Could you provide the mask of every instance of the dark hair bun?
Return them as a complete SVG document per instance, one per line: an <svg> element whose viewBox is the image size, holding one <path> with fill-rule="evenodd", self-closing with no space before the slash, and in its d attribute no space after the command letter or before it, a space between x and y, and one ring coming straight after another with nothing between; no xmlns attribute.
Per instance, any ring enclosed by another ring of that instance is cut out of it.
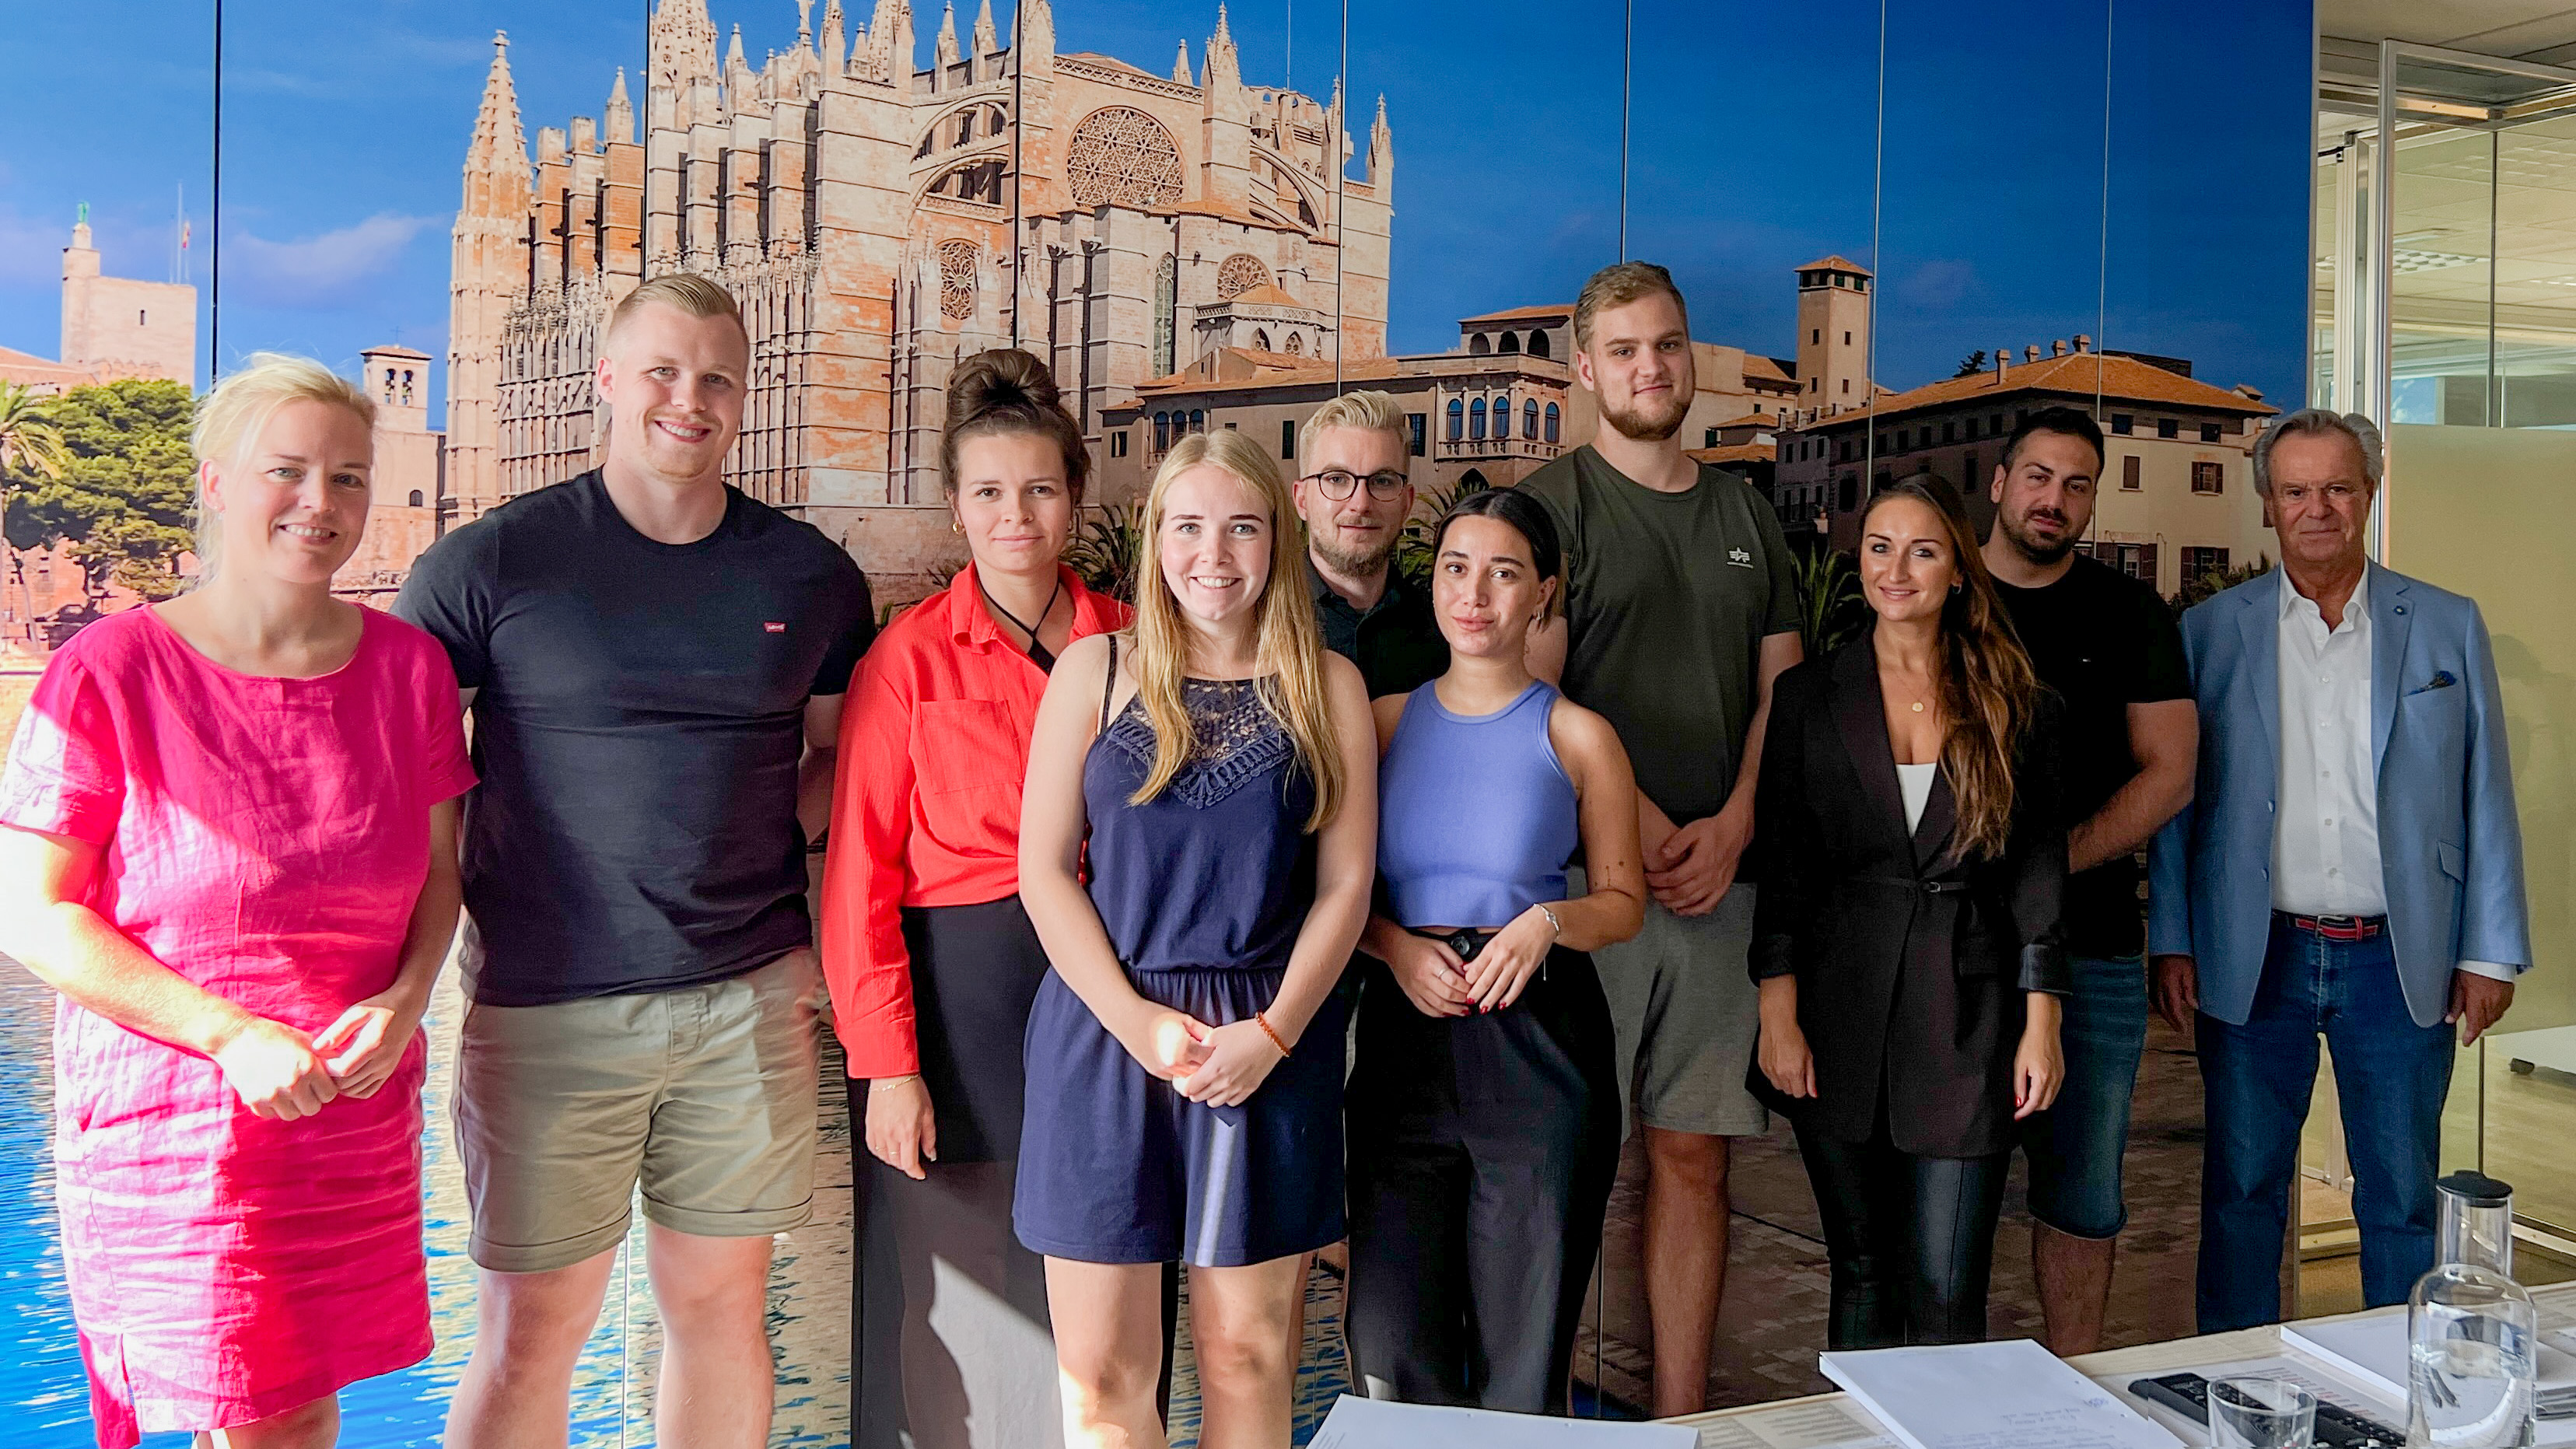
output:
<svg viewBox="0 0 2576 1449"><path fill-rule="evenodd" d="M1060 406L1060 392L1050 371L1042 361L1027 351L1016 349L993 349L975 355L960 364L948 382L946 426L951 430L972 424L997 411L1053 409Z"/></svg>
<svg viewBox="0 0 2576 1449"><path fill-rule="evenodd" d="M950 375L946 392L946 414L941 447L941 463L945 486L952 491L957 485L958 445L968 437L990 433L1028 433L1046 437L1057 445L1063 457L1066 483L1078 504L1088 481L1090 460L1081 429L1063 405L1057 383L1045 362L1022 349L991 349L962 360Z"/></svg>

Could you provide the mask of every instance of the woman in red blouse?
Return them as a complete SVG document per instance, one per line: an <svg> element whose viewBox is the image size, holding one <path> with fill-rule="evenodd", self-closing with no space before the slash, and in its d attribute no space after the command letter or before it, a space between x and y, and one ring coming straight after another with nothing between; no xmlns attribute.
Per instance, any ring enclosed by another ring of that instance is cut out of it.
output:
<svg viewBox="0 0 2576 1449"><path fill-rule="evenodd" d="M1012 1238L1010 1211L1023 1101L1022 1042L1032 1000L1049 963L1017 896L1018 825L1030 730L1054 660L1072 640L1125 627L1133 611L1087 589L1062 562L1090 467L1081 434L1044 363L1022 350L992 350L966 360L951 377L941 459L948 501L972 559L950 584L891 623L866 654L845 709L822 895L822 955L847 1064L853 1130L880 1165L858 1176L852 1373L854 1449L893 1445L907 1428L919 1443L983 1442L1041 1406L1034 1428L1051 1422L1055 1375L1041 1261ZM950 1293L932 1322L933 1260L980 1279L986 1294Z"/></svg>

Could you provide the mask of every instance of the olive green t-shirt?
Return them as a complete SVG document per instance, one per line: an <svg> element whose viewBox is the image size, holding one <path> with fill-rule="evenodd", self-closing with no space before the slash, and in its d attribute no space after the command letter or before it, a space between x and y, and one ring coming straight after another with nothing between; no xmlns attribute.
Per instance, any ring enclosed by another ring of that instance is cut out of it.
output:
<svg viewBox="0 0 2576 1449"><path fill-rule="evenodd" d="M1562 685L1566 697L1607 717L1626 747L1641 791L1679 825L1714 814L1724 805L1733 786L1753 710L1761 640L1798 629L1799 605L1794 560L1772 509L1740 477L1703 464L1692 488L1669 494L1643 487L1617 471L1587 444L1543 467L1519 486L1549 508L1566 554L1568 647Z"/></svg>

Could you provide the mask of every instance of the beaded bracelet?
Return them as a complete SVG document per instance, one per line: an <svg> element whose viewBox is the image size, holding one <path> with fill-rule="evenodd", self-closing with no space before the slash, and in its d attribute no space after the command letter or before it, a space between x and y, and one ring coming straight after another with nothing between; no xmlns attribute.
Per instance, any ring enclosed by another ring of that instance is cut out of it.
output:
<svg viewBox="0 0 2576 1449"><path fill-rule="evenodd" d="M1257 1010L1253 1019L1263 1032L1281 1052L1284 1058L1292 1055L1288 1046L1266 1020L1266 1014Z"/></svg>

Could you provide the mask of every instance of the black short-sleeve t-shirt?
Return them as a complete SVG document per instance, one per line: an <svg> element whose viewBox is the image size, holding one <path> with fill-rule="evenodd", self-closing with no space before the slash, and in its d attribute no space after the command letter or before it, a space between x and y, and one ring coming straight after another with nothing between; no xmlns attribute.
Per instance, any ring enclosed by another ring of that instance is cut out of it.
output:
<svg viewBox="0 0 2576 1449"><path fill-rule="evenodd" d="M1704 464L1691 488L1667 494L1629 480L1587 444L1545 466L1518 486L1548 507L1565 553L1568 644L1562 684L1566 697L1605 716L1628 751L1640 791L1678 825L1719 812L1733 787L1753 712L1762 639L1799 628L1795 563L1774 512L1741 478Z"/></svg>
<svg viewBox="0 0 2576 1449"><path fill-rule="evenodd" d="M2177 623L2167 605L2149 586L2092 559L2077 556L2062 579L2041 589L1995 584L2042 681L2064 700L2062 765L2064 817L2070 827L2096 814L2140 769L2129 744L2127 706L2193 697ZM2144 948L2137 865L2125 855L2068 878L2063 919L2069 949L2087 956L2127 956Z"/></svg>
<svg viewBox="0 0 2576 1449"><path fill-rule="evenodd" d="M485 949L471 987L476 1001L509 1007L674 988L737 976L810 942L803 836L795 815L807 700L843 694L875 627L868 586L854 560L814 528L728 488L725 518L707 538L676 546L650 540L625 522L597 471L520 497L441 539L415 563L394 611L440 640L474 702L473 759L482 782L467 798L463 855L464 898Z"/></svg>

